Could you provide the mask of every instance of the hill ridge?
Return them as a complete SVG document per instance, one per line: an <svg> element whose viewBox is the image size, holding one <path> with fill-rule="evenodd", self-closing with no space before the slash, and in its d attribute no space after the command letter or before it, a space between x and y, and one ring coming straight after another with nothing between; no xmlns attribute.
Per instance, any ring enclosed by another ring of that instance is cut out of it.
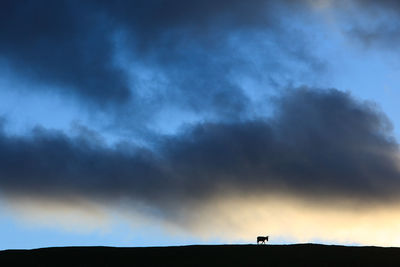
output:
<svg viewBox="0 0 400 267"><path fill-rule="evenodd" d="M22 250L6 250L0 251L0 266L400 266L400 248L394 247L356 246L330 245L311 243L300 243L298 244L269 244L265 245L247 244L225 244L215 245L199 244L178 246L138 247L76 246L64 247L52 247Z"/></svg>

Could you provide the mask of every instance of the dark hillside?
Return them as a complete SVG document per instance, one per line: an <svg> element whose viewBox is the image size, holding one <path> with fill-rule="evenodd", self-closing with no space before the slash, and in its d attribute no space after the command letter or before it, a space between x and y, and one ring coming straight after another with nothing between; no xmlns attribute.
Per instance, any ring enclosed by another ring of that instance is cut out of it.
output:
<svg viewBox="0 0 400 267"><path fill-rule="evenodd" d="M296 245L212 245L172 247L121 248L109 247L69 247L47 248L31 250L8 250L0 252L0 266L400 266L400 248L362 247L331 246L311 244L300 244Z"/></svg>

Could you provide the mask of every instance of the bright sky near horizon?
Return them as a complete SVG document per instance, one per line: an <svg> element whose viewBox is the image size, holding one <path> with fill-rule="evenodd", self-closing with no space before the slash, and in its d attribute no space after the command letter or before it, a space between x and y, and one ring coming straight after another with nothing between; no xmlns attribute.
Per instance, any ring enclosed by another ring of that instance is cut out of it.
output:
<svg viewBox="0 0 400 267"><path fill-rule="evenodd" d="M397 48L400 42L400 4L396 1L351 0L251 1L232 0L172 1L60 1L40 0L36 1L1 1L0 9L0 249L82 245L143 246L225 243L254 243L257 235L270 234L272 243L311 242L366 245L400 246L399 200L400 186L399 143L400 54Z"/></svg>

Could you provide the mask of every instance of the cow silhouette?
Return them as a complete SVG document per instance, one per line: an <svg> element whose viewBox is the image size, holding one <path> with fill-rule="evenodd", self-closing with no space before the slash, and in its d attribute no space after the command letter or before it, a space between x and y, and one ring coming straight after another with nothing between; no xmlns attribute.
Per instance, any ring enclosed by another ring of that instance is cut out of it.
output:
<svg viewBox="0 0 400 267"><path fill-rule="evenodd" d="M268 243L268 240L269 236L258 236L257 239L257 244L262 243L260 244L265 244L266 240Z"/></svg>

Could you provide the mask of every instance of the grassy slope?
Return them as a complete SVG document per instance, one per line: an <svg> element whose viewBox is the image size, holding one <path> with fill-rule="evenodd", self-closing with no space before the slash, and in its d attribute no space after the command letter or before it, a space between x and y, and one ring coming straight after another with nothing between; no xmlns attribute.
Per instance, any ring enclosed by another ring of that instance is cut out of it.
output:
<svg viewBox="0 0 400 267"><path fill-rule="evenodd" d="M9 250L0 252L0 266L400 266L400 248L360 247L330 246L310 244L300 244L298 245L240 245L198 246L168 247L128 248L100 247L73 247L47 248L32 250Z"/></svg>

